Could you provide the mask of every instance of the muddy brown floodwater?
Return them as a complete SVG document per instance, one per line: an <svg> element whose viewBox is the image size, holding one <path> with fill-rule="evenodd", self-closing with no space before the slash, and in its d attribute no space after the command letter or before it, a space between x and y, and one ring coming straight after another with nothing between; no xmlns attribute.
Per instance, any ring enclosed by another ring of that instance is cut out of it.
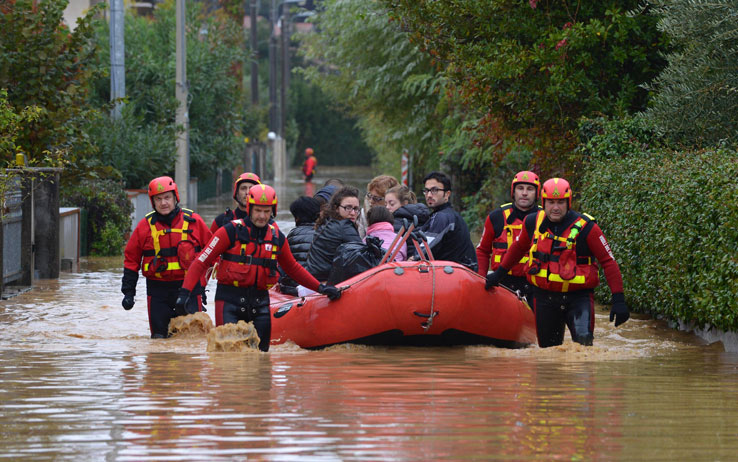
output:
<svg viewBox="0 0 738 462"><path fill-rule="evenodd" d="M567 341L561 348L508 350L477 346L452 348L393 348L341 346L310 352L291 345L277 345L268 352L209 352L206 329L164 340L150 340L145 305L140 296L131 312L120 307L121 258L87 258L76 273L63 273L59 279L40 281L33 290L0 303L0 396L1 456L8 460L204 460L342 461L347 460L683 460L696 461L735 460L738 453L738 355L725 353L720 344L706 345L691 335L669 329L664 323L637 316L615 330L603 310L597 312L595 346L587 349Z"/></svg>

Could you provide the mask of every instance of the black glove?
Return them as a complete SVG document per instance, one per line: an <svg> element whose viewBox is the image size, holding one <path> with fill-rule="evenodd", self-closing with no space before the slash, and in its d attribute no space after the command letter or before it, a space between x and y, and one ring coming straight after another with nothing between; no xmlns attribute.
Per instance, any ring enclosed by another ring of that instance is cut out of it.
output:
<svg viewBox="0 0 738 462"><path fill-rule="evenodd" d="M508 270L500 266L493 272L488 274L486 277L485 289L488 290L493 287L497 287L504 276L508 274Z"/></svg>
<svg viewBox="0 0 738 462"><path fill-rule="evenodd" d="M134 301L134 294L128 293L129 294L124 294L124 297L122 301L122 305L125 310L129 310L133 308L135 302Z"/></svg>
<svg viewBox="0 0 738 462"><path fill-rule="evenodd" d="M175 311L178 316L188 315L186 308L189 300L192 292L183 287L181 287L178 292L178 296L175 303Z"/></svg>
<svg viewBox="0 0 738 462"><path fill-rule="evenodd" d="M318 293L325 295L331 300L338 300L341 296L341 291L333 286L327 286L324 284L320 284L318 289Z"/></svg>
<svg viewBox="0 0 738 462"><path fill-rule="evenodd" d="M625 302L624 295L623 293L613 293L612 296L612 305L610 313L610 322L615 321L615 327L616 327L624 323L628 320L630 316L628 308Z"/></svg>

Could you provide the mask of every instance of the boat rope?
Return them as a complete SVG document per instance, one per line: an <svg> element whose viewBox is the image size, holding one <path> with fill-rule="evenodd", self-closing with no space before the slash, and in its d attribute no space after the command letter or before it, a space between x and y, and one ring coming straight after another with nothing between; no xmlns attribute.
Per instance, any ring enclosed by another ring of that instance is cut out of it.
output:
<svg viewBox="0 0 738 462"><path fill-rule="evenodd" d="M436 275L435 271L436 269L432 262L428 262L430 263L432 279L432 287L431 298L430 313L428 321L421 323L425 333L429 330L433 323L433 320L436 315L434 307L435 294L436 286Z"/></svg>

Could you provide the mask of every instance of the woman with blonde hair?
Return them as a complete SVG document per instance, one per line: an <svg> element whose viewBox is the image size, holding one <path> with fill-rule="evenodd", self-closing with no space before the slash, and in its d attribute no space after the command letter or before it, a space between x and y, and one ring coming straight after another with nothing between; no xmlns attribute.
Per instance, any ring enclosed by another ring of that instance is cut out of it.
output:
<svg viewBox="0 0 738 462"><path fill-rule="evenodd" d="M413 216L418 216L418 227L426 222L430 216L430 212L426 204L418 203L415 195L406 185L397 185L387 190L384 197L386 206L389 211L393 213L394 219L394 230L397 232L403 224L403 219L407 219L409 222L413 222Z"/></svg>

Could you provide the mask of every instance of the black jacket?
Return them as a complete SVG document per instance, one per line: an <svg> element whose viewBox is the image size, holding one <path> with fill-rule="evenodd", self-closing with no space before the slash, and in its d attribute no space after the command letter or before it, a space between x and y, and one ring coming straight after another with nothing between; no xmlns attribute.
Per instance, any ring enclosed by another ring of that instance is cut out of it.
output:
<svg viewBox="0 0 738 462"><path fill-rule="evenodd" d="M215 229L219 228L223 226L227 223L233 220L237 219L241 219L247 217L248 215L247 213L239 208L233 210L229 209L217 216L214 220L214 223L218 226ZM215 233L215 231L211 224L211 231Z"/></svg>
<svg viewBox="0 0 738 462"><path fill-rule="evenodd" d="M304 267L306 265L310 248L315 236L316 232L314 227L315 223L301 223L288 232L287 238L291 251L297 262Z"/></svg>
<svg viewBox="0 0 738 462"><path fill-rule="evenodd" d="M348 219L334 220L336 219L330 219L317 230L308 255L306 268L317 280L324 281L328 278L338 246L347 242L360 242L361 239L355 225Z"/></svg>
<svg viewBox="0 0 738 462"><path fill-rule="evenodd" d="M291 251L296 260L301 266L306 267L308 255L311 245L315 235L314 223L301 223L288 232L287 239ZM281 275L279 281L281 292L297 296L297 288L298 283L284 273L280 268Z"/></svg>
<svg viewBox="0 0 738 462"><path fill-rule="evenodd" d="M430 218L430 211L425 204L416 203L414 204L408 204L401 207L394 212L394 229L397 233L402 225L403 227L403 218L408 220L408 224L413 223L413 216L418 216L418 226L423 225Z"/></svg>
<svg viewBox="0 0 738 462"><path fill-rule="evenodd" d="M476 271L478 266L475 249L466 223L459 213L454 210L448 202L434 209L429 220L419 229L430 237L445 232L439 242L433 242L431 248L436 260L453 261L464 265ZM450 228L453 223L453 229Z"/></svg>

